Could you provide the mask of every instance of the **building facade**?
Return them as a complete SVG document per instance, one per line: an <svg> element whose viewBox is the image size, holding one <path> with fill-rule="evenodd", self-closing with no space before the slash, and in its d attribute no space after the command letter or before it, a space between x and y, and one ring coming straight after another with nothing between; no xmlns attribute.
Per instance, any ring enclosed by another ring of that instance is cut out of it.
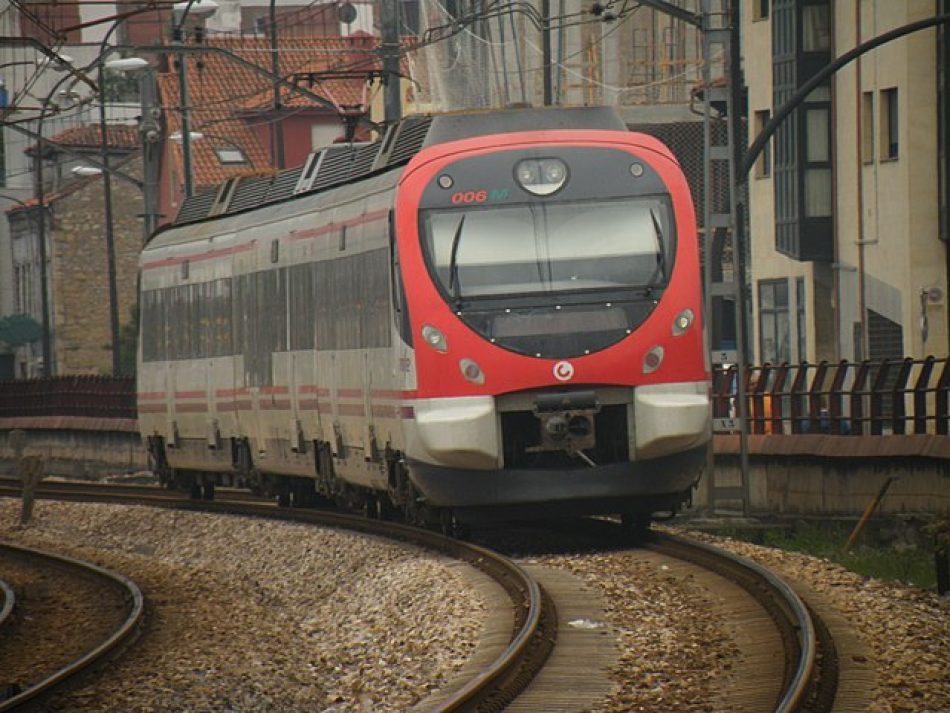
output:
<svg viewBox="0 0 950 713"><path fill-rule="evenodd" d="M748 178L754 360L760 363L940 356L948 355L948 257L946 228L941 228L941 216L946 214L947 57L943 30L924 29L881 45L842 68L814 90L778 129ZM776 111L833 58L887 32L946 11L946 2L930 0L759 0L742 4L743 68L748 91L749 143Z"/></svg>
<svg viewBox="0 0 950 713"><path fill-rule="evenodd" d="M50 351L50 372L55 375L112 373L112 341L109 304L109 273L105 234L104 189L102 175L74 176L70 169L78 164L76 159L60 152L44 152L44 191L41 201L36 197L7 210L11 247L13 302L11 314L29 316L36 324L43 324L43 287L41 238L45 243L47 304ZM135 322L133 311L137 303L137 261L142 243L142 220L143 200L141 190L129 180L112 180L112 216L116 263L115 272L120 328L131 329ZM114 157L110 165L134 181L141 181L141 154L132 151L135 129L126 132L112 131ZM31 378L43 375L43 357L40 340L12 347L14 377ZM83 135L98 132L98 127L55 138L82 151ZM128 374L134 354L125 354Z"/></svg>

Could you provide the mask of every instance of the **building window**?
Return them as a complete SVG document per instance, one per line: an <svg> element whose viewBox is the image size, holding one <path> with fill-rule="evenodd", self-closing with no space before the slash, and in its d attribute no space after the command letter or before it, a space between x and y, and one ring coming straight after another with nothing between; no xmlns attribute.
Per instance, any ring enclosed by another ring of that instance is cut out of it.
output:
<svg viewBox="0 0 950 713"><path fill-rule="evenodd" d="M881 159L897 159L899 146L898 139L899 124L898 119L898 93L897 88L890 88L881 91L880 109L881 113L880 127L881 135Z"/></svg>
<svg viewBox="0 0 950 713"><path fill-rule="evenodd" d="M338 124L312 124L310 128L311 140L311 151L317 151L334 143L338 138L342 136L341 130Z"/></svg>
<svg viewBox="0 0 950 713"><path fill-rule="evenodd" d="M799 363L807 360L807 338L805 278L803 277L796 277L796 302L797 336L798 342L797 346Z"/></svg>
<svg viewBox="0 0 950 713"><path fill-rule="evenodd" d="M861 119L861 143L862 161L865 163L873 163L874 157L874 127L873 104L873 92L862 92Z"/></svg>
<svg viewBox="0 0 950 713"><path fill-rule="evenodd" d="M810 4L802 7L802 51L807 52L825 52L830 50L831 42L830 7L826 2L819 4Z"/></svg>
<svg viewBox="0 0 950 713"><path fill-rule="evenodd" d="M834 259L834 239L832 218L833 136L830 125L831 107L831 84L826 82L812 91L789 121L783 122L774 136L771 173L775 197L775 250L797 260L829 262ZM770 5L770 21L772 29L772 106L783 106L832 60L831 7L829 0L774 0Z"/></svg>
<svg viewBox="0 0 950 713"><path fill-rule="evenodd" d="M807 108L805 116L805 129L806 159L808 163L822 163L830 161L829 108L822 106Z"/></svg>
<svg viewBox="0 0 950 713"><path fill-rule="evenodd" d="M753 19L757 21L767 19L769 16L769 12L770 0L754 0L753 5Z"/></svg>
<svg viewBox="0 0 950 713"><path fill-rule="evenodd" d="M420 33L420 4L419 0L402 0L399 5L400 23L400 35L409 35L418 36Z"/></svg>
<svg viewBox="0 0 950 713"><path fill-rule="evenodd" d="M247 158L241 149L237 147L216 147L214 149L219 161L223 165L241 165L249 163Z"/></svg>
<svg viewBox="0 0 950 713"><path fill-rule="evenodd" d="M832 174L830 166L831 157L830 144L830 110L826 104L806 107L804 123L805 135L804 139L805 145L804 199L805 216L809 218L830 216L832 209Z"/></svg>
<svg viewBox="0 0 950 713"><path fill-rule="evenodd" d="M756 177L768 177L771 173L771 139L763 149L756 163L755 174ZM756 136L760 135L770 118L770 110L761 110L755 112L755 128Z"/></svg>
<svg viewBox="0 0 950 713"><path fill-rule="evenodd" d="M788 280L784 279L759 281L759 299L760 353L762 363L779 364L789 362L791 358L790 349L790 337Z"/></svg>
<svg viewBox="0 0 950 713"><path fill-rule="evenodd" d="M14 265L14 299L13 310L15 314L23 313L25 311L23 307L23 278L20 265Z"/></svg>

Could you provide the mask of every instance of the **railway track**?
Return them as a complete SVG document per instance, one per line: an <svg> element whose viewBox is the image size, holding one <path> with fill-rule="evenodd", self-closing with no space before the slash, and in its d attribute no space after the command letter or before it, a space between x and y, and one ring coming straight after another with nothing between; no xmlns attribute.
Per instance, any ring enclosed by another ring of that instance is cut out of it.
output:
<svg viewBox="0 0 950 713"><path fill-rule="evenodd" d="M4 580L0 578L0 631L9 619L13 611L15 604L15 594L11 586Z"/></svg>
<svg viewBox="0 0 950 713"><path fill-rule="evenodd" d="M226 492L220 492L221 501L198 501L151 486L114 486L45 482L37 496L103 502L135 503L227 514L282 519L353 530L414 544L472 564L500 583L509 598L512 611L518 615L510 637L485 667L467 673L467 679L433 697L419 710L531 710L538 700L563 701L568 711L572 701L582 694L581 680L593 680L591 667L604 667L611 657L592 651L589 638L603 632L588 632L588 638L569 626L579 598L588 596L544 575L542 571L526 564L516 566L494 552L495 544L479 547L406 526L330 512L279 508L272 503L227 501ZM709 585L724 588L723 598L733 602L737 620L758 622L755 631L747 631L741 638L754 652L755 681L737 679L735 690L724 695L731 710L832 711L837 674L834 644L823 625L815 620L799 596L779 578L755 563L691 540L654 533L647 541L632 539L630 533L613 522L587 521L571 525L569 537L586 539L599 549L622 548L679 561L724 583ZM555 650L546 674L540 664ZM582 695L598 695L595 686ZM558 656L569 663L559 669ZM519 702L516 694L527 689Z"/></svg>
<svg viewBox="0 0 950 713"><path fill-rule="evenodd" d="M129 502L159 498L164 501L171 499L181 501L190 500L189 494L180 491L164 489L157 485L124 483L106 483L95 481L57 480L42 480L37 490L38 496L69 500L71 495L76 495L79 500L87 500L98 493L113 502L122 497L127 497ZM217 497L227 501L266 502L270 500L252 494L246 490L235 488L217 488ZM0 475L0 496L18 497L22 490L19 479L11 476Z"/></svg>
<svg viewBox="0 0 950 713"><path fill-rule="evenodd" d="M145 505L211 513L283 520L344 529L406 543L439 553L468 564L487 575L505 591L515 620L506 642L486 664L434 697L425 709L433 711L502 711L527 684L542 665L553 645L556 634L555 615L550 601L535 581L513 562L499 554L473 544L448 538L433 532L392 522L376 520L328 511L279 508L271 502L249 500L244 493L236 500L228 500L230 493L222 490L215 501L193 500L184 495L152 486L113 485L52 481L43 483L37 491L37 499L61 499L70 501ZM0 495L19 495L19 488L13 483L0 481Z"/></svg>
<svg viewBox="0 0 950 713"><path fill-rule="evenodd" d="M0 645L0 658L6 680L0 681L0 689L5 694L0 703L0 712L14 710L35 703L65 688L91 669L117 655L135 639L143 621L144 599L138 587L128 578L88 562L7 543L0 543L0 562L11 588L4 592L4 605L0 612L0 623L6 622ZM18 586L25 595L14 600L14 591Z"/></svg>
<svg viewBox="0 0 950 713"><path fill-rule="evenodd" d="M740 650L738 660L730 663L729 682L720 686L719 700L711 709L736 711L821 712L834 710L838 673L835 645L827 628L792 588L778 576L754 562L696 541L653 531L646 538L636 538L614 522L591 520L559 525L552 544L552 530L539 530L537 536L521 537L513 547L523 549L532 538L541 542L540 550L550 552L591 551L595 556L609 550L616 556L647 562L646 571L675 573L676 578L713 593L724 604L719 611L709 611L709 617L720 617L733 630ZM520 713L536 710L542 701L561 701L563 706L545 710L584 711L606 694L607 682L585 690L576 679L591 681L615 664L617 657L604 650L605 610L591 605L592 591L566 578L563 570L538 561L536 548L515 556L549 592L558 611L573 612L559 619L559 637L576 639L575 650L562 650L561 642L551 658L552 671L545 670L509 710ZM485 545L514 555L501 534L498 541ZM568 628L579 623L592 630L579 633ZM579 662L587 662L587 668L579 671ZM557 660L564 661L559 671Z"/></svg>
<svg viewBox="0 0 950 713"><path fill-rule="evenodd" d="M736 585L758 603L766 617L752 625L762 628L762 633L755 635L759 641L777 636L781 646L757 658L754 670L755 681L741 680L734 698L736 710L763 710L762 705L769 705L777 713L791 713L795 711L830 711L837 684L837 662L833 643L827 630L789 584L766 568L752 561L696 541L667 534L658 534L655 540L647 545L650 550L698 565Z"/></svg>

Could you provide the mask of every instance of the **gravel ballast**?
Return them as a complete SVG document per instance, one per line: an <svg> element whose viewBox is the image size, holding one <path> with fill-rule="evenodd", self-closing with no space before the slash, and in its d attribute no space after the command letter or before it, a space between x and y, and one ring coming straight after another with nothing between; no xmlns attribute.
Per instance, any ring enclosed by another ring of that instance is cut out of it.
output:
<svg viewBox="0 0 950 713"><path fill-rule="evenodd" d="M405 711L440 685L466 662L477 642L486 608L455 571L437 556L370 537L304 525L125 506L37 502L32 524L25 530L15 529L20 503L0 500L0 538L97 562L134 579L147 596L147 631L133 650L100 679L71 692L59 703L59 710L119 711Z"/></svg>
<svg viewBox="0 0 950 713"><path fill-rule="evenodd" d="M0 499L0 537L94 561L133 578L146 592L149 622L145 637L104 678L70 694L60 709L91 711L405 711L457 672L474 650L488 609L457 569L436 556L373 538L296 524L131 507L38 502L33 523L26 531L14 528L19 502ZM634 711L715 711L738 646L714 615L710 593L689 578L673 576L666 565L629 551L532 556L537 563L569 570L603 595L609 628L620 648L614 692L592 710L615 713ZM950 600L913 588L860 577L828 561L697 533L686 533L755 560L816 591L845 617L865 646L877 681L867 709L876 713L950 711Z"/></svg>
<svg viewBox="0 0 950 713"><path fill-rule="evenodd" d="M945 713L950 710L950 599L917 588L861 576L827 560L697 532L686 532L691 536L758 562L792 582L802 582L825 599L847 620L869 652L877 682L868 710L873 713L919 712L924 713Z"/></svg>

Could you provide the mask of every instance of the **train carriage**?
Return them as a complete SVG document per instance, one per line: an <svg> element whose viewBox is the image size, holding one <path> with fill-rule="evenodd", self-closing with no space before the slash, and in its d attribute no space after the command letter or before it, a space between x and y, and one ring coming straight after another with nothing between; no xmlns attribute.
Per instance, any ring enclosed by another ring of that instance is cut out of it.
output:
<svg viewBox="0 0 950 713"><path fill-rule="evenodd" d="M282 502L310 503L319 495L376 512L399 508L413 521L434 516L469 519L569 513L619 513L641 520L658 510L676 509L687 499L704 466L710 434L708 372L703 346L698 250L693 209L685 179L668 149L649 136L628 132L611 109L545 109L409 118L372 145L335 145L313 155L304 167L272 179L232 180L213 196L192 198L175 224L155 235L143 252L139 393L140 426L161 477L211 498L215 483L243 483L275 493Z"/></svg>

